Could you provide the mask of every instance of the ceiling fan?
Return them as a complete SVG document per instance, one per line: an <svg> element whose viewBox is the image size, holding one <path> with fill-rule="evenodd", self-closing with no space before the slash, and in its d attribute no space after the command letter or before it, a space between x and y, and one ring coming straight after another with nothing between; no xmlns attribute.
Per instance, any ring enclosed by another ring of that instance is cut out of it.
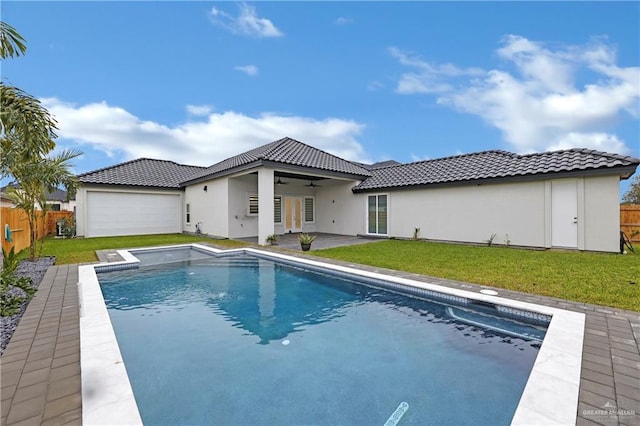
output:
<svg viewBox="0 0 640 426"><path fill-rule="evenodd" d="M279 176L278 179L275 183L277 184L275 185L284 185L289 184L289 182L285 182L281 181L281 179Z"/></svg>
<svg viewBox="0 0 640 426"><path fill-rule="evenodd" d="M322 186L320 185L315 184L313 180L311 180L309 184L305 185L307 187L316 188Z"/></svg>

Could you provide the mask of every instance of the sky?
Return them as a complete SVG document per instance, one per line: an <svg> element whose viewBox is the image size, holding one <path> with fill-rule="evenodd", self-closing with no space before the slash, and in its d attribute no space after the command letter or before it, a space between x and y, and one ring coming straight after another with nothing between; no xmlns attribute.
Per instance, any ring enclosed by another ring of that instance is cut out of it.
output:
<svg viewBox="0 0 640 426"><path fill-rule="evenodd" d="M25 56L2 61L1 79L39 98L58 121L57 149L72 148L84 152L74 163L74 172L82 173L140 157L163 159L185 164L207 166L247 150L287 136L350 160L369 162L389 160L408 162L494 149L525 153L580 147L640 157L640 2L203 2L32 2L2 1L0 18L22 33L29 47Z"/></svg>

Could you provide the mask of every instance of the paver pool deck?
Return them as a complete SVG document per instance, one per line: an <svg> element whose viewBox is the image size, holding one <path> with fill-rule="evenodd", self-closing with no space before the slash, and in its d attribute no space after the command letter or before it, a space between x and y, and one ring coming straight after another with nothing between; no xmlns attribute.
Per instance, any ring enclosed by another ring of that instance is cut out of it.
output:
<svg viewBox="0 0 640 426"><path fill-rule="evenodd" d="M78 280L78 265L62 265L49 268L34 298L30 303L15 333L0 360L1 378L1 425L53 425L82 424L82 417ZM640 425L640 313L505 290L494 288L502 297L584 313L586 316L577 420L577 425ZM323 262L466 290L476 291L490 287L320 258L314 258ZM104 251L100 257L111 261L120 260ZM309 257L305 254L286 252L290 255Z"/></svg>

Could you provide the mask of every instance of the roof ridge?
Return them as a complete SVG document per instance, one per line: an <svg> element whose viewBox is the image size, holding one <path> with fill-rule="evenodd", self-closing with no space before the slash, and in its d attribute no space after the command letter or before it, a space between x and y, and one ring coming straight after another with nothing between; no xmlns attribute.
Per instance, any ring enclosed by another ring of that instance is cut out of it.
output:
<svg viewBox="0 0 640 426"><path fill-rule="evenodd" d="M569 152L579 152L577 153L596 155L614 159L633 161L640 160L640 159L632 156L619 154L605 151L598 150L590 148L582 147L574 147L572 148L562 149L518 155L521 157L537 157L554 154Z"/></svg>
<svg viewBox="0 0 640 426"><path fill-rule="evenodd" d="M287 136L279 139L258 147L254 149L266 148L258 157L258 159L265 159L265 157L272 153L286 142L291 141L297 142L303 145L303 143Z"/></svg>
<svg viewBox="0 0 640 426"><path fill-rule="evenodd" d="M504 155L513 158L521 157L518 154L503 150L497 149L489 150L467 153L452 155L444 157L433 158L406 163L400 163L382 167L378 168L378 170L396 167L405 166L409 166L424 163L428 163L447 160L458 158L469 157L490 154L497 154Z"/></svg>
<svg viewBox="0 0 640 426"><path fill-rule="evenodd" d="M288 142L293 142L299 145L315 150L339 160L354 164L354 162L343 158L319 148L290 137L286 136L270 144L274 145L264 152L259 158L264 160L268 155L272 153L283 145ZM368 172L369 172L366 168L360 165L356 165L359 167Z"/></svg>

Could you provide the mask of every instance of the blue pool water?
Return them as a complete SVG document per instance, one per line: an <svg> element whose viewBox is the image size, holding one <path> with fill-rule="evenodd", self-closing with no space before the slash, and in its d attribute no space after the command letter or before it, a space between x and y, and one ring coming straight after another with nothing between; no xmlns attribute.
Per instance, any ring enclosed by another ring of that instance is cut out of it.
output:
<svg viewBox="0 0 640 426"><path fill-rule="evenodd" d="M389 419L399 419L398 424L478 424L497 425L510 423L538 352L545 330L498 317L485 309L442 304L372 288L329 275L319 274L245 255L213 257L188 250L135 255L143 261L139 269L98 274L101 287L144 424L191 425L212 424L243 425L383 425Z"/></svg>

